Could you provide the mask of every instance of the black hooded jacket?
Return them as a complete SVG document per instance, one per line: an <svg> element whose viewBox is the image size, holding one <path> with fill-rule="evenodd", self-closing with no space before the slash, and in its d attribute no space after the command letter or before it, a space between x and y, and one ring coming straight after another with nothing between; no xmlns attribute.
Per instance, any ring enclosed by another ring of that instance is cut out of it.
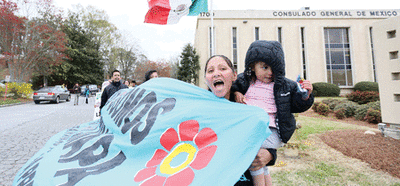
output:
<svg viewBox="0 0 400 186"><path fill-rule="evenodd" d="M105 87L103 92L101 96L101 101L100 110L102 109L110 97L116 92L121 89L128 88L128 86L124 84L119 81L117 82L113 82L109 85Z"/></svg>
<svg viewBox="0 0 400 186"><path fill-rule="evenodd" d="M311 94L308 100L303 100L301 95L298 91L297 83L296 82L285 77L285 67L284 54L280 43L276 41L257 40L251 44L247 52L245 60L245 69L244 73L239 74L237 79L232 86L232 92L238 91L245 95L252 81L250 76L251 72L250 64L260 61L264 62L271 67L272 71L274 74L274 96L277 109L276 121L278 132L282 141L286 144L294 132L296 127L296 122L292 113L299 113L308 110L312 105L314 101L313 93Z"/></svg>

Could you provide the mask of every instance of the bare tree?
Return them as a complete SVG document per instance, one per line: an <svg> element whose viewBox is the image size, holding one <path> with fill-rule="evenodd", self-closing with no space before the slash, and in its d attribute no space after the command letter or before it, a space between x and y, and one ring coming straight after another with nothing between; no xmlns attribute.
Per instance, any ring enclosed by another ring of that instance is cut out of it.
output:
<svg viewBox="0 0 400 186"><path fill-rule="evenodd" d="M7 36L7 43L1 46L1 52L3 53L12 81L21 82L28 79L34 70L43 70L39 72L48 74L52 65L57 65L61 63L65 57L64 53L66 40L65 35L61 30L61 15L59 11L55 9L51 2L47 1L37 1L31 2L21 1L23 8L20 12L23 10L28 10L35 9L35 13L30 14L31 11L26 11L27 16L20 18L21 22L10 24L8 29L1 33L1 38L3 35ZM7 17L2 17L1 22L7 21ZM15 14L17 9L14 9Z"/></svg>

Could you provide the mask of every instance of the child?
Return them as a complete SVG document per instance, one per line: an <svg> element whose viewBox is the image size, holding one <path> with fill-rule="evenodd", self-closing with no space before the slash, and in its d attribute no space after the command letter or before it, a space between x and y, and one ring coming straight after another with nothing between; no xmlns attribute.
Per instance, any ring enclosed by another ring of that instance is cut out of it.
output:
<svg viewBox="0 0 400 186"><path fill-rule="evenodd" d="M312 86L310 81L304 80L300 86L307 91L302 93L296 82L289 79L285 78L285 67L283 50L279 42L259 40L251 44L247 52L245 60L245 69L244 73L239 74L231 90L234 91L236 102L243 103L263 108L269 115L270 122L269 125L272 133L263 143L261 148L267 149L270 153L282 146L282 142L285 143L290 139L296 127L296 122L292 113L297 113L306 111L312 106L314 99L312 93ZM267 166L262 168L258 167L251 167L250 169L253 180L253 184L256 186L272 185L272 181ZM273 155L274 160L267 165L274 165L276 158L276 154Z"/></svg>

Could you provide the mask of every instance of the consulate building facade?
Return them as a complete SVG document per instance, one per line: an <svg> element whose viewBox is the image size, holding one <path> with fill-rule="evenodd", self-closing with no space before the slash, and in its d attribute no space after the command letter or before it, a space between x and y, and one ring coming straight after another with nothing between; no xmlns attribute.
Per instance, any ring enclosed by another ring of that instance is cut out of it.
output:
<svg viewBox="0 0 400 186"><path fill-rule="evenodd" d="M376 29L374 23L388 18L400 16L400 9L370 10L311 10L307 7L299 10L214 10L212 21L210 14L205 12L199 15L197 21L194 46L200 58L199 87L207 88L204 78L204 69L207 59L213 54L225 55L233 62L238 73L243 72L245 56L249 45L256 40L276 40L282 44L285 55L286 77L295 80L299 74L304 78L313 82L326 82L338 85L341 89L341 94L350 93L354 85L361 81L372 81L379 82L375 66L376 60L373 35ZM211 21L213 25L214 34L211 33Z"/></svg>
<svg viewBox="0 0 400 186"><path fill-rule="evenodd" d="M392 128L398 128L397 132L396 139L400 139L400 68L400 60L399 56L400 46L400 16L392 18L386 19L382 21L376 22L374 24L375 31L373 35L374 48L379 48L379 50L375 50L374 56L376 57L376 61L377 77L379 81L379 89L381 108L382 122L386 124L390 124Z"/></svg>

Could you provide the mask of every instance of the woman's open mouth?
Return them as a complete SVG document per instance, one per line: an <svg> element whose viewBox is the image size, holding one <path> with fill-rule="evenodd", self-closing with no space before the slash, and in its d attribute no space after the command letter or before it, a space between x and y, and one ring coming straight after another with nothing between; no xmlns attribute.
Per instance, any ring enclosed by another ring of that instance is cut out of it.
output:
<svg viewBox="0 0 400 186"><path fill-rule="evenodd" d="M219 89L224 87L224 82L221 80L218 80L214 81L213 85L214 87Z"/></svg>

